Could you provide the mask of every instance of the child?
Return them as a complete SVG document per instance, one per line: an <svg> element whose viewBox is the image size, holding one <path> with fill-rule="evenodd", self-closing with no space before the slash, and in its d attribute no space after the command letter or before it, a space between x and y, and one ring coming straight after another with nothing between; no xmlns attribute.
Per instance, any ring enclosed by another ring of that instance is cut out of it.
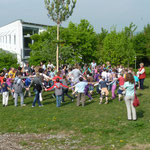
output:
<svg viewBox="0 0 150 150"><path fill-rule="evenodd" d="M102 104L103 97L105 96L106 97L106 101L105 104L108 104L108 98L109 92L107 88L107 83L109 82L105 81L105 78L104 77L100 78L102 77L98 78L101 79L99 81L99 85L101 89L101 93L100 100L99 104ZM96 83L95 85L97 85Z"/></svg>
<svg viewBox="0 0 150 150"><path fill-rule="evenodd" d="M56 78L56 80L54 84L51 88L45 89L45 91L50 91L54 89L55 89L56 101L56 107L60 107L61 105L63 91L62 90L65 86L65 88L69 88L70 87L63 85L61 82L60 84L60 79L58 78Z"/></svg>
<svg viewBox="0 0 150 150"><path fill-rule="evenodd" d="M85 93L84 92L86 85L89 83L82 80L84 79L81 77L80 76L79 81L75 86L69 88L71 89L75 87L75 91L78 92L77 101L77 106L80 106L80 100L82 103L82 107L84 107L85 103Z"/></svg>
<svg viewBox="0 0 150 150"><path fill-rule="evenodd" d="M139 80L138 75L137 77L134 71L133 74L135 83L135 87L137 88L141 85L139 85Z"/></svg>
<svg viewBox="0 0 150 150"><path fill-rule="evenodd" d="M25 79L25 85L26 89L28 88L31 83L31 74L28 75L30 76ZM28 92L28 96L31 97L31 93L30 89L28 90L25 90L24 95L25 96L26 96Z"/></svg>
<svg viewBox="0 0 150 150"><path fill-rule="evenodd" d="M115 93L117 81L116 74L114 72L113 77L113 79L108 85L112 84L112 89L111 87L112 95L112 99L115 99L116 96Z"/></svg>
<svg viewBox="0 0 150 150"><path fill-rule="evenodd" d="M123 90L122 89L124 85L124 81L123 74L121 74L117 77L120 77L118 79L119 83L118 96L118 100L121 101L121 98L123 94Z"/></svg>
<svg viewBox="0 0 150 150"><path fill-rule="evenodd" d="M72 98L69 94L68 96L68 88L63 88L62 101L62 102L66 102L64 101L64 97L65 93L67 97L70 98L71 101L73 101L73 96ZM63 79L61 81L63 85L68 86L67 82L68 83L69 82L66 77L66 75L63 75Z"/></svg>
<svg viewBox="0 0 150 150"><path fill-rule="evenodd" d="M11 90L8 88L8 84L6 82L6 78L3 79L3 84L1 85L2 91L2 103L3 107L6 107L8 104L9 94L8 90Z"/></svg>
<svg viewBox="0 0 150 150"><path fill-rule="evenodd" d="M84 89L85 95L89 97L89 101L91 101L93 99L91 95L90 93L89 95L89 89L91 84L87 84L85 87L85 91ZM87 82L90 82L90 79L88 77Z"/></svg>

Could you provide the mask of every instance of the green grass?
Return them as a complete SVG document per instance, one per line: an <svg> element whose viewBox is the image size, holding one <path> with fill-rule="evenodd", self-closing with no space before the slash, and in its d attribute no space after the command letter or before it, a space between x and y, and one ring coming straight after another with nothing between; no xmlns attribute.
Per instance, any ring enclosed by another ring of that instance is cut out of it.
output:
<svg viewBox="0 0 150 150"><path fill-rule="evenodd" d="M65 97L66 102L59 108L56 108L55 99L51 98L51 93L46 91L43 95L44 99L43 103L44 107L39 108L37 103L35 108L31 108L34 97L29 98L25 98L25 103L28 105L24 107L14 107L12 98L10 96L9 106L5 108L0 106L0 134L9 133L18 133L23 134L27 133L29 134L31 133L57 135L60 134L68 136L60 139L56 138L53 138L45 141L33 139L34 142L37 143L41 142L43 145L43 149L46 149L46 144L51 145L55 145L55 149L61 149L60 146L66 145L68 140L68 149L120 149L125 146L129 145L133 146L143 144L149 144L150 142L150 82L150 78L145 80L145 87L146 87L144 91L138 90L138 96L140 100L140 105L137 109L138 121L128 121L126 115L126 107L124 101L118 102L117 97L114 101L110 101L108 105L103 104L99 106L99 97L100 96L96 95L93 102L86 102L86 107L76 107L76 101L72 103L69 99ZM27 141L23 141L19 143L23 146L31 146Z"/></svg>

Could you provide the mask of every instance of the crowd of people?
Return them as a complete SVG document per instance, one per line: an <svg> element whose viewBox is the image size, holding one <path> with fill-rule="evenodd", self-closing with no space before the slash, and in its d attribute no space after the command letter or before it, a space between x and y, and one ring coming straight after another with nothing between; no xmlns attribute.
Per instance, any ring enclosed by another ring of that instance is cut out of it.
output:
<svg viewBox="0 0 150 150"><path fill-rule="evenodd" d="M57 70L55 66L50 62L46 66L42 61L39 66L33 67L28 64L24 67L20 67L17 69L11 67L9 71L4 68L0 75L0 89L2 96L2 106L4 107L8 106L9 95L11 95L14 100L14 104L17 108L18 104L18 96L20 96L20 106L27 106L24 102L24 97L28 96L31 97L31 89L32 85L35 93L35 96L31 107L35 107L37 101L39 106L39 107L43 107L42 102L43 101L42 94L45 90L45 92L54 90L55 92L51 92L52 96L56 98L56 107L60 107L61 103L65 102L65 94L73 102L77 97L77 107L82 103L82 107L85 107L86 95L91 102L93 99L93 95L99 95L99 104L103 104L103 99L105 99L105 104L109 104L109 99L118 99L118 101L125 100L126 105L127 109L127 114L128 120L135 120L137 119L135 106L133 106L134 96L137 88L143 90L144 79L146 78L146 75L143 63L140 63L140 67L138 72L134 72L132 68L126 68L121 65L114 66L112 67L110 63L106 61L106 64L99 65L98 66L95 61L89 64L85 64L81 68L81 66L77 64L72 67L68 65L64 65ZM68 93L69 89L73 93L69 95ZM112 93L110 98L109 93Z"/></svg>

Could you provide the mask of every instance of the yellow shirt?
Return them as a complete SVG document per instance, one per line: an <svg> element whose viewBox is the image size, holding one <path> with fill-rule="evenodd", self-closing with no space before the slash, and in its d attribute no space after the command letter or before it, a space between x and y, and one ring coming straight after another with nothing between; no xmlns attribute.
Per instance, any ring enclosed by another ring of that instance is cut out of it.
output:
<svg viewBox="0 0 150 150"><path fill-rule="evenodd" d="M10 70L8 74L10 79L11 76L9 75L12 74L12 78L16 78L15 77L16 72L13 72L11 69L11 72Z"/></svg>

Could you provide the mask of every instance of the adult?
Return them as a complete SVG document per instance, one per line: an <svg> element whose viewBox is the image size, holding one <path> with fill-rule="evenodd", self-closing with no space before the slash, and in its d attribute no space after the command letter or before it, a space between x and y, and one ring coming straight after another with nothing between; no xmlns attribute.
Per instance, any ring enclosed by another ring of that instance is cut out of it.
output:
<svg viewBox="0 0 150 150"><path fill-rule="evenodd" d="M79 78L82 74L80 70L79 71L79 66L77 65L76 64L75 69L73 69L71 73L72 75L74 84L78 83L79 82Z"/></svg>
<svg viewBox="0 0 150 150"><path fill-rule="evenodd" d="M56 67L49 61L47 65L47 68L51 68L54 69Z"/></svg>
<svg viewBox="0 0 150 150"><path fill-rule="evenodd" d="M91 64L91 69L94 74L94 71L96 68L97 65L94 59L93 62Z"/></svg>
<svg viewBox="0 0 150 150"><path fill-rule="evenodd" d="M144 86L144 80L146 77L145 68L144 67L144 63L140 63L140 68L138 72L137 73L139 77L140 85L140 89L144 90L142 89L144 89L143 84Z"/></svg>
<svg viewBox="0 0 150 150"><path fill-rule="evenodd" d="M137 118L136 114L136 110L134 106L133 107L134 95L135 94L134 91L135 93L134 86L134 78L132 74L131 73L127 73L129 74L126 74L125 82L123 87L125 88L123 88L125 91L125 102L127 110L127 114L128 120L134 120L134 122Z"/></svg>
<svg viewBox="0 0 150 150"><path fill-rule="evenodd" d="M40 72L39 74L37 71L36 76L32 81L28 88L27 89L28 91L30 87L33 86L34 86L35 97L33 102L32 107L35 107L36 100L38 103L40 108L41 107L43 106L40 101L40 94L42 90L43 86L42 81L40 76Z"/></svg>

